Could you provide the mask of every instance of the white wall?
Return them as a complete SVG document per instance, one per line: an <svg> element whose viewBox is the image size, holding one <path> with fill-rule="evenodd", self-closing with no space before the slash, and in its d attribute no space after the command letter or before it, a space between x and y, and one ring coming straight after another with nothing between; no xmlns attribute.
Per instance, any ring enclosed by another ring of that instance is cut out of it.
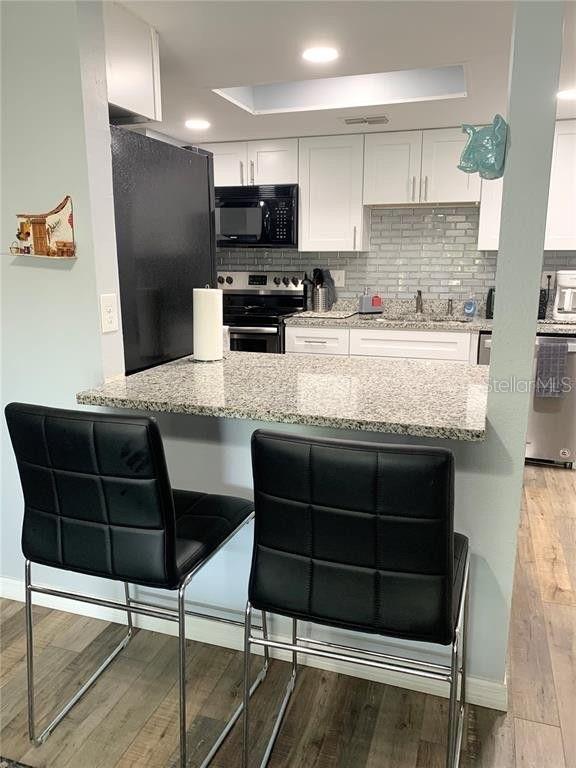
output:
<svg viewBox="0 0 576 768"><path fill-rule="evenodd" d="M1 256L2 405L14 400L73 407L75 391L101 381L105 373L122 371L121 333L100 336L97 292L117 290L109 141L105 137L107 109L102 89L103 43L99 3L85 2L15 2L2 3L2 83L1 138L2 186L0 252L6 254L16 231L15 212L43 212L54 207L67 194L72 195L78 260L71 263L5 255ZM22 576L22 560L19 548L22 502L16 470L2 417L2 574Z"/></svg>

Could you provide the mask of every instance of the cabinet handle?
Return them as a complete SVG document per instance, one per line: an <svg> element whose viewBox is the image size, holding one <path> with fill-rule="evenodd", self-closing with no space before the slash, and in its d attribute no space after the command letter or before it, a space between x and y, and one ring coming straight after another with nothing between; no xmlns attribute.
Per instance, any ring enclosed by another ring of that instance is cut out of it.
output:
<svg viewBox="0 0 576 768"><path fill-rule="evenodd" d="M424 187L424 201L427 202L428 200L428 177L426 174L425 178Z"/></svg>
<svg viewBox="0 0 576 768"><path fill-rule="evenodd" d="M319 340L307 339L306 338L305 343L310 344L327 344L327 340Z"/></svg>
<svg viewBox="0 0 576 768"><path fill-rule="evenodd" d="M243 186L244 184L244 165L243 161L240 161L240 185Z"/></svg>
<svg viewBox="0 0 576 768"><path fill-rule="evenodd" d="M254 162L253 160L250 161L251 179L251 184L254 185L255 181L255 177Z"/></svg>
<svg viewBox="0 0 576 768"><path fill-rule="evenodd" d="M414 175L412 178L412 193L411 197L413 202L415 201L416 193L416 178Z"/></svg>
<svg viewBox="0 0 576 768"><path fill-rule="evenodd" d="M353 231L353 249L355 252L356 248L357 232L357 228L358 227L354 226Z"/></svg>

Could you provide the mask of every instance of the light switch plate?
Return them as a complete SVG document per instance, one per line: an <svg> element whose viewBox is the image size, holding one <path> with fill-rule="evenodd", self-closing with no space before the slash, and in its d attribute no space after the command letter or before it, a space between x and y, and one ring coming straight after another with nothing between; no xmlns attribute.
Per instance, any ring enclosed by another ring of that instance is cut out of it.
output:
<svg viewBox="0 0 576 768"><path fill-rule="evenodd" d="M109 333L118 331L119 325L118 320L117 297L115 293L113 293L100 295L100 303L101 327L102 333Z"/></svg>
<svg viewBox="0 0 576 768"><path fill-rule="evenodd" d="M334 280L335 287L340 288L345 288L345 270L330 270L332 276Z"/></svg>

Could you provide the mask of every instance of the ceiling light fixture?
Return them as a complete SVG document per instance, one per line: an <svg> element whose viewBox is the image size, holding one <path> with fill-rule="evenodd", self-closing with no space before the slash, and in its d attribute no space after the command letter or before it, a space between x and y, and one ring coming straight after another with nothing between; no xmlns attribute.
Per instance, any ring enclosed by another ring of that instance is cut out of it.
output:
<svg viewBox="0 0 576 768"><path fill-rule="evenodd" d="M204 130L208 129L211 125L211 123L203 119L190 119L185 121L185 125L188 129L193 130Z"/></svg>
<svg viewBox="0 0 576 768"><path fill-rule="evenodd" d="M313 47L305 50L302 54L302 58L311 63L325 63L333 61L338 58L339 54L335 48L331 47Z"/></svg>
<svg viewBox="0 0 576 768"><path fill-rule="evenodd" d="M576 100L576 89L570 89L568 90L563 90L558 92L557 98L563 100Z"/></svg>

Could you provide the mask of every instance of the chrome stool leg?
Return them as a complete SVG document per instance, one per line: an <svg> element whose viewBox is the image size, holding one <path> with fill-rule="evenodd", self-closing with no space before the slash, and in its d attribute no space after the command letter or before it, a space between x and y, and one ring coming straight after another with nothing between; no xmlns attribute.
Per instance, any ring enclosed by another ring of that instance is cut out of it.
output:
<svg viewBox="0 0 576 768"><path fill-rule="evenodd" d="M459 638L457 633L456 638L452 644L451 657L450 692L448 712L448 730L446 760L446 768L453 768L455 759L457 736L457 708L458 678Z"/></svg>
<svg viewBox="0 0 576 768"><path fill-rule="evenodd" d="M55 728L107 668L121 651L126 647L132 636L132 627L130 619L128 633L98 668L80 688L42 732L36 737L34 681L34 656L33 633L32 604L31 561L25 560L25 603L27 658L27 686L28 728L30 740L37 746L41 745L48 737Z"/></svg>
<svg viewBox="0 0 576 768"><path fill-rule="evenodd" d="M215 755L243 712L246 706L243 698L243 702L239 705L213 745L210 751L201 764L200 768L207 768ZM264 651L264 664L251 687L249 687L248 698L251 698L257 688L265 678L268 671L270 653L269 648L265 646ZM262 612L262 629L263 637L266 641L268 638L267 617L265 612ZM244 665L246 658L246 654L244 657Z"/></svg>
<svg viewBox="0 0 576 768"><path fill-rule="evenodd" d="M187 728L186 705L186 625L185 602L185 593L187 582L184 582L178 591L178 618L179 640L179 703L180 725L180 764L181 768L186 768L187 760Z"/></svg>
<svg viewBox="0 0 576 768"><path fill-rule="evenodd" d="M259 767L264 768L268 763L285 715L295 684L298 670L297 631L297 620L292 619L292 668L290 678L264 754ZM245 632L244 685L244 718L242 760L242 768L248 768L249 756L249 706L250 686L249 688L251 633L251 622L252 606L248 602L246 612ZM263 630L266 627L263 613ZM270 650L264 646L265 652Z"/></svg>
<svg viewBox="0 0 576 768"><path fill-rule="evenodd" d="M251 633L252 607L249 601L246 606L245 621L244 644L244 683L243 706L244 713L243 722L242 766L242 768L248 768L249 750L249 715L250 693L250 653L251 645L250 641Z"/></svg>

